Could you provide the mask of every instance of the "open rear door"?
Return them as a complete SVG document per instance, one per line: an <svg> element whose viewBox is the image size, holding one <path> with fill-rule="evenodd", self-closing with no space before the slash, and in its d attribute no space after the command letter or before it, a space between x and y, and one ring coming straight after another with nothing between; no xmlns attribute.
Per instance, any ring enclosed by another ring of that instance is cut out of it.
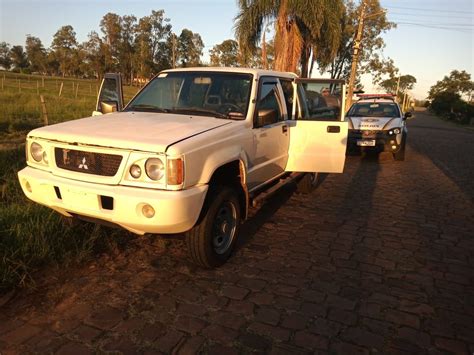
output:
<svg viewBox="0 0 474 355"><path fill-rule="evenodd" d="M103 78L97 100L96 109L93 113L93 115L97 115L110 113L122 110L123 106L123 94L121 76L119 73L106 73Z"/></svg>
<svg viewBox="0 0 474 355"><path fill-rule="evenodd" d="M342 173L344 168L348 129L348 124L344 120L345 89L344 80L318 79L295 79L294 94L297 100L294 100L294 120L290 121L290 133L289 156L285 171L300 172Z"/></svg>

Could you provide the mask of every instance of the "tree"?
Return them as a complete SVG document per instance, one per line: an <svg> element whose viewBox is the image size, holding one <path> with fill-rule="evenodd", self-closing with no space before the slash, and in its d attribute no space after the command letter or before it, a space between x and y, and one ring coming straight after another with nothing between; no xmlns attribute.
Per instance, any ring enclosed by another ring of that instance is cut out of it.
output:
<svg viewBox="0 0 474 355"><path fill-rule="evenodd" d="M27 35L25 48L28 61L30 67L33 72L46 72L47 60L47 56L46 51L40 39L31 35Z"/></svg>
<svg viewBox="0 0 474 355"><path fill-rule="evenodd" d="M86 73L89 72L89 75L97 77L100 80L103 76L105 72L105 55L104 44L102 40L99 36L97 32L93 31L88 34L88 41L84 42L82 46L86 53L86 67L82 70Z"/></svg>
<svg viewBox="0 0 474 355"><path fill-rule="evenodd" d="M201 64L200 58L202 55L202 51L204 47L204 44L201 37L198 33L194 33L188 29L183 29L178 39L178 57L182 67L197 66Z"/></svg>
<svg viewBox="0 0 474 355"><path fill-rule="evenodd" d="M341 30L341 19L344 9L342 0L239 0L240 11L236 18L235 32L239 45L244 57L251 53L255 53L258 44L261 40L261 36L265 29L267 23L274 21L275 29L275 70L296 72L297 68L302 64L302 76L306 76L308 72L308 60L315 50L325 50L330 59L334 56L339 45Z"/></svg>
<svg viewBox="0 0 474 355"><path fill-rule="evenodd" d="M432 99L438 94L445 92L453 93L458 94L461 98L463 95L470 98L474 89L474 83L471 79L471 75L465 71L452 70L449 76L445 76L443 80L439 81L429 89L429 98Z"/></svg>
<svg viewBox="0 0 474 355"><path fill-rule="evenodd" d="M12 47L10 51L10 55L11 61L15 70L22 72L27 68L28 68L28 62L26 54L24 51L22 46L18 45Z"/></svg>
<svg viewBox="0 0 474 355"><path fill-rule="evenodd" d="M10 69L12 64L10 56L10 47L8 43L4 42L0 42L0 66L7 70L9 70Z"/></svg>
<svg viewBox="0 0 474 355"><path fill-rule="evenodd" d="M239 56L238 48L238 44L235 40L229 39L224 41L220 44L215 45L209 52L210 56L211 65L216 66L234 67L238 65L238 54Z"/></svg>
<svg viewBox="0 0 474 355"><path fill-rule="evenodd" d="M413 89L414 85L417 81L416 82L416 78L411 75L405 75L397 77L392 77L381 82L380 85L383 89L389 92L395 93L397 89L397 84L400 92L406 92L404 91Z"/></svg>
<svg viewBox="0 0 474 355"><path fill-rule="evenodd" d="M120 37L120 41L118 45L118 54L117 52L118 66L119 70L123 75L124 79L130 78L130 84L133 79L133 62L135 47L134 48L135 36L135 30L137 18L134 16L123 15L120 19L121 30Z"/></svg>
<svg viewBox="0 0 474 355"><path fill-rule="evenodd" d="M364 25L362 37L362 45L359 51L359 65L358 74L370 73L374 75L373 78L374 83L379 82L385 73L392 77L396 71L393 62L390 58L386 60L381 58L381 52L385 46L384 39L380 36L385 32L397 26L396 24L388 21L386 14L380 5L379 0L366 0L366 14L364 18ZM350 74L351 65L353 57L353 47L359 20L361 1L357 6L354 0L345 0L345 13L342 19L342 32L340 44L338 48L336 57L332 60L329 52L327 54L324 46L320 49L320 54L316 59L321 72L328 71L333 79L347 79Z"/></svg>
<svg viewBox="0 0 474 355"><path fill-rule="evenodd" d="M75 60L75 51L77 47L76 33L74 31L72 26L68 25L67 26L63 26L54 34L53 41L51 46L57 59L59 63L59 69L63 76L70 75L74 68Z"/></svg>
<svg viewBox="0 0 474 355"><path fill-rule="evenodd" d="M106 71L116 71L117 69L119 48L121 39L121 25L120 16L116 14L112 13L108 13L104 15L100 22L100 28L104 36L104 47L105 63Z"/></svg>

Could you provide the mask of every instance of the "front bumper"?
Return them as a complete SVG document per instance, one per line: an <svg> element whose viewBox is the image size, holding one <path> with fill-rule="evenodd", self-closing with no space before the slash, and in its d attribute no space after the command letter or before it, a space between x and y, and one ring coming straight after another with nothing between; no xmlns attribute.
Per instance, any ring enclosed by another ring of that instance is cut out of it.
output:
<svg viewBox="0 0 474 355"><path fill-rule="evenodd" d="M208 188L207 185L194 187L186 190L174 191L169 191L114 185L106 185L73 180L55 176L51 173L30 167L27 167L17 173L24 193L30 199L38 203L49 207L66 216L71 216L75 214L116 224L136 234L153 233L180 233L191 229L195 224L201 211ZM152 206L155 211L154 217L149 218L144 216L142 209L145 204ZM109 202L112 197L113 203L104 204L104 195Z"/></svg>
<svg viewBox="0 0 474 355"><path fill-rule="evenodd" d="M396 153L401 149L402 145L402 138L403 132L398 134L394 134L390 135L387 131L376 131L369 134L362 130L352 130L350 129L348 133L348 150L355 150L363 148L366 149L371 149L379 151L384 151ZM360 146L356 143L361 140L375 140L375 146Z"/></svg>

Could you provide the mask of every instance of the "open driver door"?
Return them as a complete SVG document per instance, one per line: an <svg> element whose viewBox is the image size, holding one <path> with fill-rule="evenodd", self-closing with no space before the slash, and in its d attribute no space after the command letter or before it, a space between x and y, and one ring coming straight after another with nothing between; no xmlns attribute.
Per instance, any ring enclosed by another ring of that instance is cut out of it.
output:
<svg viewBox="0 0 474 355"><path fill-rule="evenodd" d="M293 114L294 119L289 124L290 138L288 160L285 171L298 172L342 173L344 168L348 131L348 123L344 121L345 87L343 80L321 79L296 79L294 87Z"/></svg>
<svg viewBox="0 0 474 355"><path fill-rule="evenodd" d="M106 73L102 81L97 99L96 109L93 113L93 116L98 115L110 113L122 110L123 106L123 92L121 76L119 73Z"/></svg>

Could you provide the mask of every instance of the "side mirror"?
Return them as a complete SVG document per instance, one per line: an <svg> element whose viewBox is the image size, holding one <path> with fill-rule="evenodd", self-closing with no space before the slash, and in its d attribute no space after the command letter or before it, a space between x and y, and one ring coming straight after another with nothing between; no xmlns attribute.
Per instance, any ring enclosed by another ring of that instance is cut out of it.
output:
<svg viewBox="0 0 474 355"><path fill-rule="evenodd" d="M100 112L104 114L110 113L122 110L123 106L123 93L122 86L121 75L117 73L106 73L103 79L98 96L97 100L96 111Z"/></svg>
<svg viewBox="0 0 474 355"><path fill-rule="evenodd" d="M100 111L104 114L112 113L118 111L118 103L115 101L106 102L102 101L101 103L100 101L101 109Z"/></svg>
<svg viewBox="0 0 474 355"><path fill-rule="evenodd" d="M257 123L258 127L260 127L268 125L274 123L278 121L277 112L275 109L259 109L257 115Z"/></svg>
<svg viewBox="0 0 474 355"><path fill-rule="evenodd" d="M404 118L405 120L410 117L412 117L412 113L410 112L406 112L404 116Z"/></svg>

